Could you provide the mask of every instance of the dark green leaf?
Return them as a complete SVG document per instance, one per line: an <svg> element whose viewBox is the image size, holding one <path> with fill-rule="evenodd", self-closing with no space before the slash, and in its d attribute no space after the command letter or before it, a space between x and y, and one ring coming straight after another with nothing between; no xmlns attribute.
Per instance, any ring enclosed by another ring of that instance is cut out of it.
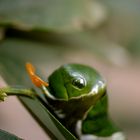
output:
<svg viewBox="0 0 140 140"><path fill-rule="evenodd" d="M13 0L12 2L9 0L1 0L0 3L0 24L3 25L9 25L13 26L18 29L26 30L35 29L43 30L60 31L72 31L84 29L82 28L86 26L94 27L103 22L106 17L106 12L103 6L102 6L96 2L91 1L79 0L27 0Z"/></svg>
<svg viewBox="0 0 140 140"><path fill-rule="evenodd" d="M4 28L1 28L0 26L0 41L4 38L4 34L5 32Z"/></svg>
<svg viewBox="0 0 140 140"><path fill-rule="evenodd" d="M16 136L10 133L3 130L0 130L0 140L21 140L23 139L19 138Z"/></svg>

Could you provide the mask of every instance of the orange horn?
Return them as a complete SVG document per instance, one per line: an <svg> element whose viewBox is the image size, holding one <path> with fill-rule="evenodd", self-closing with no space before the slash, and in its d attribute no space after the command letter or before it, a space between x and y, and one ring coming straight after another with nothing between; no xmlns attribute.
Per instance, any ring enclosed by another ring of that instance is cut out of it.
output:
<svg viewBox="0 0 140 140"><path fill-rule="evenodd" d="M44 86L48 86L49 84L41 79L40 77L35 74L35 70L34 66L30 63L26 63L26 69L32 81L32 83L38 87L41 87L43 85Z"/></svg>

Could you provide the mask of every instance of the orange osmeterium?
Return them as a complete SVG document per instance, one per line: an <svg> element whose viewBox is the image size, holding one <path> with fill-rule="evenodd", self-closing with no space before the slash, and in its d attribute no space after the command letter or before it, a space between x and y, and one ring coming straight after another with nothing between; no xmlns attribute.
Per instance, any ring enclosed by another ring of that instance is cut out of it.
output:
<svg viewBox="0 0 140 140"><path fill-rule="evenodd" d="M38 76L35 74L35 70L34 66L30 63L26 63L26 68L29 75L34 85L36 85L38 87L44 86L48 86L48 83L44 81Z"/></svg>

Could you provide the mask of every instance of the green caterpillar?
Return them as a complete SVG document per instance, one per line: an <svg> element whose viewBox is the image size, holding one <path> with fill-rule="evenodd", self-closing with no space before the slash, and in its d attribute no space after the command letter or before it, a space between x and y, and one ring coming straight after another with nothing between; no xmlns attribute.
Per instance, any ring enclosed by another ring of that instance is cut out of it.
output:
<svg viewBox="0 0 140 140"><path fill-rule="evenodd" d="M124 135L121 131L111 120L108 115L108 100L106 88L106 83L97 71L92 68L88 66L77 64L70 64L64 65L59 68L50 75L48 79L48 83L44 81L38 76L35 73L35 68L29 63L27 63L26 66L28 72L33 83L44 92L47 101L46 103L49 109L64 126L80 140L124 140L126 139ZM20 93L22 95L32 96L33 94L31 90L23 90L15 88L5 88L1 94L5 92L5 93L9 94L13 93ZM26 91L29 91L27 95ZM2 95L2 100L4 100L3 97Z"/></svg>
<svg viewBox="0 0 140 140"><path fill-rule="evenodd" d="M107 95L106 86L105 82L98 72L92 68L88 66L77 64L68 64L61 67L52 73L48 79L49 86L44 84L48 83L37 84L43 91L46 95L46 98L49 106L54 114L65 127L76 136L79 140L99 140L103 139L112 140L126 140L123 134L120 130L111 120L108 115L108 102ZM33 79L31 80L35 83Z"/></svg>

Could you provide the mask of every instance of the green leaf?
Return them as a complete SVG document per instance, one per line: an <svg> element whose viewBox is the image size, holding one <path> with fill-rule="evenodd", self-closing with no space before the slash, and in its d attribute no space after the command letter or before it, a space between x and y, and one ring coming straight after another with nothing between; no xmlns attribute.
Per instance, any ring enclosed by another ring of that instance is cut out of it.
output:
<svg viewBox="0 0 140 140"><path fill-rule="evenodd" d="M19 138L16 136L10 133L3 130L0 130L0 140L21 140L23 139Z"/></svg>
<svg viewBox="0 0 140 140"><path fill-rule="evenodd" d="M106 12L105 8L98 3L90 0L86 1L87 0L39 0L41 1L35 0L13 0L12 2L9 0L1 0L0 3L0 17L1 19L0 24L5 26L8 25L13 26L18 29L26 30L37 29L42 30L61 31L71 31L80 30L84 28L86 26L95 27L99 24L106 19Z"/></svg>
<svg viewBox="0 0 140 140"><path fill-rule="evenodd" d="M6 40L5 42L1 43L0 58L0 73L9 85L22 85L26 87L31 87L32 85L27 74L25 70L25 62L28 61L36 61L37 58L39 62L44 59L50 61L51 57L54 57L53 50L55 54L56 53L54 48L47 46L49 47L43 47L46 46L41 43L36 43L28 41L20 40ZM71 140L76 140L76 138L58 121L49 111L46 107L39 99L35 98L36 99L32 99L25 97L19 97L22 102L28 109L38 121L40 124L50 136L53 139L57 139L55 138L62 140L62 139ZM42 94L37 90L37 92L41 98ZM40 56L45 55L42 57ZM48 54L51 53L50 55Z"/></svg>
<svg viewBox="0 0 140 140"><path fill-rule="evenodd" d="M4 28L0 27L0 42L4 37L5 32Z"/></svg>

